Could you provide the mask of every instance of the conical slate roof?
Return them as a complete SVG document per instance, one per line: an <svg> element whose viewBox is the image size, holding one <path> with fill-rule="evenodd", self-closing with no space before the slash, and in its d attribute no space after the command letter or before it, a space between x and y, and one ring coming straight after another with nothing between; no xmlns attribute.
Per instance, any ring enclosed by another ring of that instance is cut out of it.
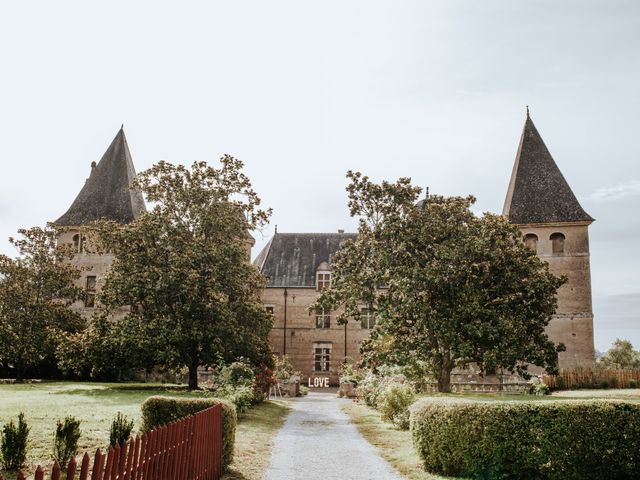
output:
<svg viewBox="0 0 640 480"><path fill-rule="evenodd" d="M521 224L584 222L592 222L593 218L584 211L555 162L530 117L528 113L522 134L503 210L503 214L507 216L512 224Z"/></svg>
<svg viewBox="0 0 640 480"><path fill-rule="evenodd" d="M124 132L121 128L97 165L92 167L91 173L85 184L68 211L54 223L63 226L81 226L102 219L111 220L123 224L131 222L146 210L145 203L142 194L139 190L130 190L130 186L136 174Z"/></svg>

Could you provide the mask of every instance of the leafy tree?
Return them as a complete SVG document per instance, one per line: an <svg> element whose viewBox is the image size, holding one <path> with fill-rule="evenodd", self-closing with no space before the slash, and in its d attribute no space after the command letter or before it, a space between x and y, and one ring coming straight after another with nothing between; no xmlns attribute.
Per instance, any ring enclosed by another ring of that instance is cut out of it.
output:
<svg viewBox="0 0 640 480"><path fill-rule="evenodd" d="M140 315L131 314L118 321L108 317L107 312L103 310L96 314L86 329L80 332L64 335L64 340L59 341L56 352L59 370L68 375L105 381L120 381L129 380L142 368L151 369L157 362L157 342L155 333Z"/></svg>
<svg viewBox="0 0 640 480"><path fill-rule="evenodd" d="M83 324L80 316L68 307L82 296L82 289L76 285L81 271L68 262L72 255L70 247L56 244L57 233L53 227L35 227L30 229L20 229L20 239L9 238L11 244L17 248L19 255L15 259L0 254L0 363L11 365L15 369L17 381L22 381L28 368L40 362L46 357L52 354L55 348L55 341L60 332L71 332L79 330Z"/></svg>
<svg viewBox="0 0 640 480"><path fill-rule="evenodd" d="M527 376L527 363L542 366L553 372L557 366L557 352L564 348L550 342L544 330L557 306L555 293L565 280L549 273L548 266L523 244L520 231L501 216L488 214L479 217L470 212L475 198L430 196L427 201L417 202L420 188L412 186L408 178L376 184L360 173L348 172L351 183L347 186L350 214L359 218L358 238L344 243L334 259L332 285L322 293L311 309L318 307L341 309L338 319L340 323L360 315L360 306L369 306L377 316L376 326L361 347L363 363L371 367L395 364L421 369L437 380L439 391L449 391L451 370L475 363L485 372L494 373L499 367Z"/></svg>
<svg viewBox="0 0 640 480"><path fill-rule="evenodd" d="M640 369L640 352L634 350L632 343L628 340L616 339L611 348L598 361L598 366L607 369Z"/></svg>
<svg viewBox="0 0 640 480"><path fill-rule="evenodd" d="M223 156L219 169L202 162L195 162L191 168L162 161L137 177L134 186L142 190L155 208L130 224L118 226L108 222L98 223L95 228L101 248L114 254L115 258L98 298L108 311L127 305L131 306L130 321L136 319L155 341L158 362L167 366L189 368L189 387L197 389L197 369L199 365L212 364L222 360L228 363L241 356L259 364L270 357L267 335L271 327L271 318L264 312L257 293L264 285L264 278L250 263L248 242L249 232L264 225L271 212L259 209L260 200L242 169L242 162L230 156Z"/></svg>

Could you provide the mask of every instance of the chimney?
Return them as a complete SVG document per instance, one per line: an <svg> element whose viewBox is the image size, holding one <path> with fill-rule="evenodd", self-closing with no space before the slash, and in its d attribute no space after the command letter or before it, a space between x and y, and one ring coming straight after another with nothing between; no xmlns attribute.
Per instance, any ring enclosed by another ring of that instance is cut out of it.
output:
<svg viewBox="0 0 640 480"><path fill-rule="evenodd" d="M338 232L338 234L344 234L344 230L343 229L339 229Z"/></svg>

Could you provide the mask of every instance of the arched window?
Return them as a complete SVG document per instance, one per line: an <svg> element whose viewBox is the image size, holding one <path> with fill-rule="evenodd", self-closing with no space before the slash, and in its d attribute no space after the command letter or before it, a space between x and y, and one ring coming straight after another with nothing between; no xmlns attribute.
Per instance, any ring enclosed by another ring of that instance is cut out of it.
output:
<svg viewBox="0 0 640 480"><path fill-rule="evenodd" d="M535 252L537 252L537 250L538 236L534 234L530 233L524 236L524 242L526 246Z"/></svg>
<svg viewBox="0 0 640 480"><path fill-rule="evenodd" d="M552 253L555 255L559 255L564 253L565 247L565 235L561 233L558 232L551 234L550 239L552 242Z"/></svg>

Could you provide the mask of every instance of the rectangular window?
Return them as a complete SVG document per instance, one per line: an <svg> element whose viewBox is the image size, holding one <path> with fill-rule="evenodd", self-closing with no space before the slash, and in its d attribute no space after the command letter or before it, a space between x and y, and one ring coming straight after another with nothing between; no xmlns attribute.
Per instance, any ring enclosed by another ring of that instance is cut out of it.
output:
<svg viewBox="0 0 640 480"><path fill-rule="evenodd" d="M314 344L314 372L329 372L330 370L331 344Z"/></svg>
<svg viewBox="0 0 640 480"><path fill-rule="evenodd" d="M96 276L86 276L85 295L85 307L90 308L95 307L96 281Z"/></svg>
<svg viewBox="0 0 640 480"><path fill-rule="evenodd" d="M265 305L265 311L272 316L274 316L275 312L275 306L273 305Z"/></svg>
<svg viewBox="0 0 640 480"><path fill-rule="evenodd" d="M361 307L360 312L361 329L370 329L374 328L376 322L375 315L373 311L367 307Z"/></svg>
<svg viewBox="0 0 640 480"><path fill-rule="evenodd" d="M321 329L330 329L330 322L331 314L330 310L322 309L316 309L316 328Z"/></svg>
<svg viewBox="0 0 640 480"><path fill-rule="evenodd" d="M329 287L331 283L331 273L327 272L321 272L317 273L317 290L322 290Z"/></svg>

